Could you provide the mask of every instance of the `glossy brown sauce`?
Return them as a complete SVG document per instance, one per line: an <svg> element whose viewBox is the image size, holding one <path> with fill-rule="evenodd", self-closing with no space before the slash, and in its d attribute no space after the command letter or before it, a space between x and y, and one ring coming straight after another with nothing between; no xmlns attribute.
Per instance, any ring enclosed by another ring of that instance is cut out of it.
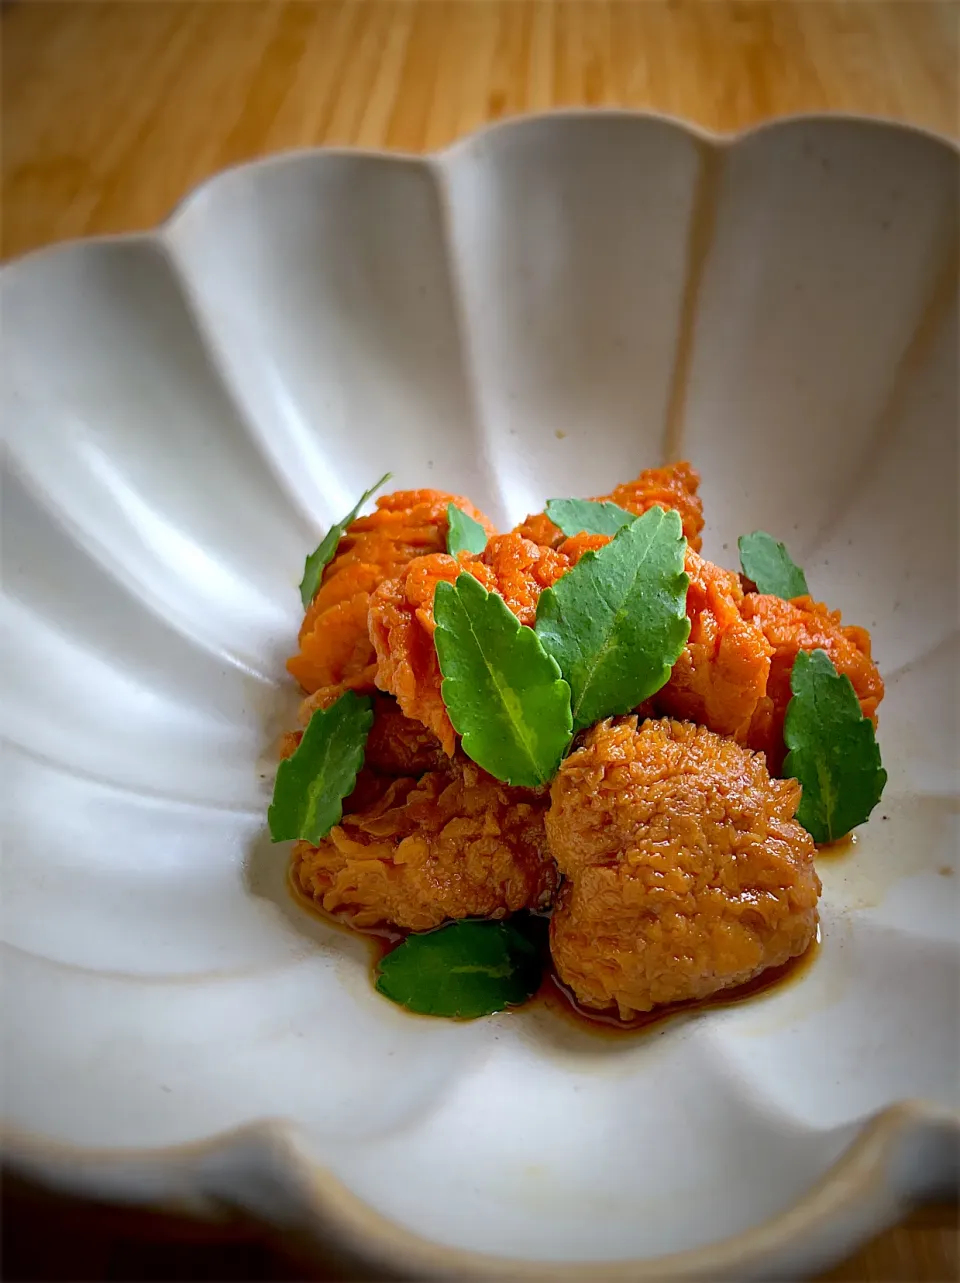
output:
<svg viewBox="0 0 960 1283"><path fill-rule="evenodd" d="M408 933L399 928L385 924L372 927L358 927L343 917L329 913L317 905L314 900L303 892L294 874L294 863L292 859L288 868L287 884L288 890L297 905L328 925L352 937L359 937L369 942L374 954L374 969L381 959L401 942Z"/></svg>
<svg viewBox="0 0 960 1283"><path fill-rule="evenodd" d="M740 1003L759 997L802 978L813 964L820 946L820 931L818 927L816 936L803 954L778 967L768 969L749 982L720 992L705 999L665 1005L627 1020L621 1019L615 1009L601 1011L582 1007L556 974L547 947L543 959L543 982L528 1002L510 1010L521 1012L537 1006L581 1030L602 1038L621 1038L642 1033L680 1016ZM393 927L358 928L342 918L326 912L302 892L294 878L292 863L287 881L291 894L299 905L336 929L366 940L370 948L371 983L375 982L378 967L383 958L401 943L408 933Z"/></svg>
<svg viewBox="0 0 960 1283"><path fill-rule="evenodd" d="M852 832L844 837L830 843L817 844L817 858L831 858L844 856L852 853L858 842L856 834Z"/></svg>
<svg viewBox="0 0 960 1283"><path fill-rule="evenodd" d="M586 1008L579 1004L571 991L560 981L552 967L546 970L541 988L526 1006L537 1004L569 1023L596 1036L618 1039L648 1031L680 1016L741 1003L761 996L801 979L813 964L819 950L820 936L818 927L817 936L803 954L776 968L769 968L749 982L717 993L707 998L664 1005L649 1012L639 1013L629 1020L621 1019L615 1008L603 1011Z"/></svg>

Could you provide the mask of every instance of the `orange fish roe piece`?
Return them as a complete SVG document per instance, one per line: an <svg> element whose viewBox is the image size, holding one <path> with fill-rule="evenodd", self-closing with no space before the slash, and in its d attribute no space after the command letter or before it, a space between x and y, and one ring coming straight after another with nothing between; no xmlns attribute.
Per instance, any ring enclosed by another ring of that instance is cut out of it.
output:
<svg viewBox="0 0 960 1283"><path fill-rule="evenodd" d="M602 497L639 516L653 506L676 510L681 517L684 533L691 548L698 553L702 542L700 536L704 524L701 500L698 493L700 478L698 472L685 460L663 468L646 470L635 480L616 487L609 495Z"/></svg>
<svg viewBox="0 0 960 1283"><path fill-rule="evenodd" d="M641 515L654 506L676 510L681 516L683 531L693 551L699 551L701 544L700 534L703 527L702 503L698 494L700 480L699 475L688 462L679 462L663 468L645 470L633 481L617 486L611 493L598 497L596 502L610 501L631 512ZM563 532L542 512L527 517L514 531L520 535L544 546L557 548L564 540Z"/></svg>
<svg viewBox="0 0 960 1283"><path fill-rule="evenodd" d="M440 578L452 583L463 569L471 572L489 590L500 592L511 610L529 627L535 622L538 597L587 552L598 550L610 541L610 536L581 534L564 540L557 548L538 547L515 533L494 538L481 558L425 558L411 564L404 577L383 584L371 601L370 624L378 658L377 683L397 696L404 713L427 724L451 753L456 739L440 694L441 676L433 642L433 595ZM657 711L700 723L719 733L745 738L758 703L765 693L772 649L759 627L742 618L739 607L744 595L737 576L706 561L688 548L685 566L691 582L686 603L692 632L667 684L653 699Z"/></svg>
<svg viewBox="0 0 960 1283"><path fill-rule="evenodd" d="M790 678L794 661L799 651L821 649L828 654L838 673L845 674L851 681L863 712L876 726L878 706L884 695L884 684L878 668L871 656L871 638L865 629L842 625L841 614L806 596L787 601L768 594L748 593L743 598L740 608L744 619L761 630L772 652L769 677L764 694L753 714L745 742L752 748L765 752L770 770L776 772L781 769L786 750L783 740L783 726L787 706L791 697Z"/></svg>
<svg viewBox="0 0 960 1283"><path fill-rule="evenodd" d="M738 575L710 563L688 548L685 564L689 582L686 607L692 628L686 645L677 662L666 685L653 697L658 710L673 717L698 723L744 743L759 702L765 696L773 650L759 627L741 615L743 592Z"/></svg>
<svg viewBox="0 0 960 1283"><path fill-rule="evenodd" d="M320 588L307 610L299 634L300 652L288 661L287 668L308 693L331 687L338 694L347 689L373 690L376 667L375 653L368 634L367 611L371 594L382 581L396 574L414 558L445 549L448 526L447 505L452 502L484 527L488 535L495 533L492 524L468 499L444 492L426 489L395 492L377 499L377 511L352 522L340 540L336 553L324 572Z"/></svg>
<svg viewBox="0 0 960 1283"><path fill-rule="evenodd" d="M479 558L461 554L458 560L444 553L412 561L400 576L383 582L370 599L369 630L377 655L377 685L395 696L405 714L429 727L439 738L447 753L452 753L457 739L440 694L441 676L433 640L434 629L433 602L438 581L452 582L465 571L473 575L487 590L497 592L524 625L533 626L540 593L555 582L573 563L569 556L513 534L493 537Z"/></svg>

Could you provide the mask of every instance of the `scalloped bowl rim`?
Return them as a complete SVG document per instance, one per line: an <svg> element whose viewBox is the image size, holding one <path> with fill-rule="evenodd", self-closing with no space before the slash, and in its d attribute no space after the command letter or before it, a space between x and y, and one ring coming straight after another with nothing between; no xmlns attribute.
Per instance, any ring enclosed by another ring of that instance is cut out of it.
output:
<svg viewBox="0 0 960 1283"><path fill-rule="evenodd" d="M739 130L717 131L666 112L608 107L589 108L560 108L516 115L489 122L453 140L445 147L424 153L385 148L317 145L284 148L229 165L199 180L175 204L165 218L148 229L68 237L37 247L0 264L0 275L27 261L59 252L74 244L128 243L139 240L152 240L174 226L215 182L241 171L264 169L299 158L328 157L360 157L439 168L459 152L501 131L509 131L533 122L600 117L655 122L671 127L711 150L730 149L748 139L788 125L845 122L918 136L947 147L960 158L960 138L955 139L932 128L888 117L851 112L797 112L772 117Z"/></svg>
<svg viewBox="0 0 960 1283"><path fill-rule="evenodd" d="M505 1257L446 1246L423 1237L375 1210L300 1146L296 1122L283 1118L263 1119L189 1143L141 1149L73 1147L3 1124L0 1133L5 1161L24 1176L77 1195L215 1217L225 1210L242 1210L269 1226L273 1218L254 1200L238 1198L241 1181L228 1175L237 1169L270 1171L286 1202L299 1206L298 1234L329 1253L388 1276L428 1279L442 1277L572 1281L587 1278L607 1283L639 1279L766 1277L796 1269L801 1256L806 1269L826 1268L904 1214L925 1193L901 1189L888 1175L898 1147L930 1129L947 1136L958 1157L952 1165L960 1176L960 1111L922 1100L902 1100L865 1119L851 1144L810 1190L787 1209L749 1229L701 1247L658 1256L568 1263ZM158 241L185 216L211 185L236 172L268 168L300 158L350 156L425 166L440 174L449 158L496 133L524 128L532 122L599 117L655 122L675 129L710 151L725 151L750 138L789 125L846 122L929 139L960 157L960 141L930 128L895 119L852 112L800 112L774 117L736 131L716 131L665 112L611 108L563 108L513 116L485 124L430 153L343 146L291 147L230 165L199 181L176 204L166 218L150 229L68 238L26 252L0 265L0 274L8 274L27 261L62 252L72 245Z"/></svg>

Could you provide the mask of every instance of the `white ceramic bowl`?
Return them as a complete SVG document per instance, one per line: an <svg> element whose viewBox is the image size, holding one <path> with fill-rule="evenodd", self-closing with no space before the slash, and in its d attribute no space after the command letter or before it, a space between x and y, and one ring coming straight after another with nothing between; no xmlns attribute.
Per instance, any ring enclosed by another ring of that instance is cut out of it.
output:
<svg viewBox="0 0 960 1283"><path fill-rule="evenodd" d="M900 127L841 118L789 120L727 141L664 120L620 114L564 114L495 127L432 159L309 151L249 164L207 182L154 234L56 246L3 269L4 409L12 465L5 484L3 724L7 736L3 906L6 936L5 1089L10 1160L44 1181L101 1196L212 1211L235 1206L324 1243L368 1273L515 1278L768 1277L816 1269L957 1174L957 842L957 152L944 141ZM851 856L823 861L823 949L803 982L618 1043L600 1042L537 1011L461 1025L408 1017L372 991L366 948L297 909L285 891L286 851L264 837L276 737L295 701L282 667L300 621L296 586L305 552L378 474L466 493L505 526L553 495L597 493L668 456L690 456L703 473L707 555L734 565L737 534L761 526L789 541L818 596L870 628L888 688L879 723L889 789Z"/></svg>

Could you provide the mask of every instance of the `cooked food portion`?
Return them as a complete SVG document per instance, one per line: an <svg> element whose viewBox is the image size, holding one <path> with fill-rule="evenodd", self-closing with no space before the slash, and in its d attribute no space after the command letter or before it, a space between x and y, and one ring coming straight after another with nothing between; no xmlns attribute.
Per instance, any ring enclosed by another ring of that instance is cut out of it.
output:
<svg viewBox="0 0 960 1283"><path fill-rule="evenodd" d="M648 469L641 473L636 480L615 487L606 498L628 511L640 515L653 506L676 510L681 517L683 532L690 546L697 552L701 546L701 533L704 524L702 506L698 491L701 478L688 462L680 462L663 468Z"/></svg>
<svg viewBox="0 0 960 1283"><path fill-rule="evenodd" d="M287 668L308 693L328 688L332 699L347 689L373 690L376 661L368 631L367 620L370 595L382 581L397 573L414 558L445 549L448 524L448 503L460 508L492 534L494 529L489 520L464 497L431 489L395 492L377 499L377 511L350 523L323 575L321 585L308 608L299 634L300 651L288 663Z"/></svg>
<svg viewBox="0 0 960 1283"><path fill-rule="evenodd" d="M765 694L773 649L760 626L740 613L744 595L739 575L708 562L688 545L684 568L689 578L687 612L691 625L689 640L667 683L656 697L655 705L663 714L700 723L721 734L746 742L757 706ZM610 542L611 535L581 534L566 539L543 513L528 519L518 530L526 529L565 559L564 571L576 564L585 551L597 549ZM644 477L672 473L670 468L641 474L641 479L627 487L618 487L609 497L622 505L622 492L638 486ZM537 602L525 610L516 610L508 596L507 601L524 622L533 622ZM699 479L688 465L676 465L682 477L692 474L694 491ZM645 491L662 496L667 487ZM654 499L649 506L665 506ZM699 498L695 510L700 513Z"/></svg>
<svg viewBox="0 0 960 1283"><path fill-rule="evenodd" d="M369 490L306 560L300 598L307 605L298 653L287 666L304 688L299 730L285 735L268 822L274 841L295 840L292 871L297 885L320 909L358 928L427 933L402 941L378 974L379 991L415 1011L464 1018L519 1005L536 990L544 960L543 921L520 910L552 912L549 935L554 973L583 1008L624 1018L733 989L804 953L816 934L819 887L813 841L833 842L867 820L887 782L873 728L884 689L867 634L804 594L806 575L775 536L754 530L739 539L742 575L708 562L698 553L703 519L696 471L682 463L647 471L596 501L561 497L502 536L466 499L429 489L380 497L373 515L350 520L374 492Z"/></svg>
<svg viewBox="0 0 960 1283"><path fill-rule="evenodd" d="M521 909L548 905L556 882L555 868L547 850L543 818L550 800L546 791L513 789L491 777L460 755L441 770L430 771L418 780L408 777L396 778L373 804L346 816L317 847L301 842L294 851L294 876L301 890L325 910L363 929L391 924L413 931L429 930L448 920L476 916L500 918Z"/></svg>
<svg viewBox="0 0 960 1283"><path fill-rule="evenodd" d="M826 648L838 669L851 677L866 715L873 717L884 687L870 655L869 635L862 629L840 627L839 616L803 597L792 604L770 596L744 593L739 576L708 561L688 547L685 566L690 581L686 609L692 627L687 645L654 703L659 713L696 722L767 754L771 769L779 771L785 752L782 739L783 718L790 695L790 671L798 649ZM439 580L453 581L466 569L490 591L498 592L524 625L533 626L539 594L579 561L585 551L605 546L611 536L587 534L566 538L559 531L556 545L535 543L516 532L491 538L480 557L437 555L412 560L396 578L385 581L369 600L369 627L377 658L376 684L395 695L407 716L419 720L436 734L448 753L453 751L457 739L440 694L441 675L433 642L433 597Z"/></svg>
<svg viewBox="0 0 960 1283"><path fill-rule="evenodd" d="M864 715L876 725L878 706L884 694L883 680L871 654L870 636L866 629L842 625L840 611L834 611L806 596L787 601L769 594L749 593L742 599L741 612L745 621L761 630L772 652L768 682L753 713L745 743L766 753L769 770L779 772L784 760L783 724L791 693L790 681L793 664L799 651L824 650L837 671L850 679Z"/></svg>
<svg viewBox="0 0 960 1283"><path fill-rule="evenodd" d="M299 651L287 661L287 669L306 692L325 692L330 702L348 690L367 691L373 686L375 665L367 632L367 615L370 589L362 588L350 596L321 611L312 629L301 634Z"/></svg>
<svg viewBox="0 0 960 1283"><path fill-rule="evenodd" d="M378 683L395 694L409 716L422 719L452 749L455 736L440 695L440 673L433 644L433 595L440 578L453 582L462 570L469 570L488 590L498 592L524 625L534 625L539 594L579 561L584 552L599 549L611 541L609 535L585 534L561 538L557 546L537 546L516 532L491 539L485 552L477 559L426 558L410 564L401 580L387 582L371 601L371 628L378 655ZM758 704L765 694L773 649L760 627L740 613L744 597L739 576L707 561L688 548L684 565L689 578L687 612L691 622L690 637L668 683L656 697L656 708L668 715L697 722L745 742Z"/></svg>
<svg viewBox="0 0 960 1283"><path fill-rule="evenodd" d="M373 696L374 722L366 743L366 764L379 773L391 776L418 776L445 765L446 757L438 738L420 722L406 717L392 697L378 693Z"/></svg>
<svg viewBox="0 0 960 1283"><path fill-rule="evenodd" d="M366 742L365 761L367 766L384 775L393 776L405 775L416 776L442 765L446 759L440 741L420 722L406 717L401 711L395 698L376 692L372 696L373 723ZM307 725L316 709L328 707L338 696L328 688L323 688L302 702L299 712L299 719L302 725ZM299 740L299 733L295 733L291 753Z"/></svg>
<svg viewBox="0 0 960 1283"><path fill-rule="evenodd" d="M644 470L635 480L617 486L609 494L598 497L597 502L609 501L638 516L655 506L675 510L680 514L684 534L693 550L699 551L701 544L700 533L704 525L701 501L698 494L700 475L685 461L663 467ZM527 517L516 529L516 533L544 546L557 547L563 542L564 535L545 513L541 512Z"/></svg>
<svg viewBox="0 0 960 1283"><path fill-rule="evenodd" d="M413 560L397 577L384 582L370 598L369 628L377 659L376 685L394 695L405 715L420 721L437 735L448 754L453 752L457 738L440 694L441 675L433 640L435 625L433 609L436 586L441 580L452 583L466 570L489 591L498 592L524 625L533 625L540 594L570 568L572 560L563 553L512 533L491 538L481 556L438 554Z"/></svg>
<svg viewBox="0 0 960 1283"><path fill-rule="evenodd" d="M636 716L605 721L587 732L582 745L563 764L553 784L546 827L552 853L565 880L551 922L551 950L558 975L586 1008L616 1008L624 1019L662 1004L701 998L742 983L804 952L815 935L820 884L815 869L813 840L793 818L801 795L797 781L771 779L763 759L703 727L666 720L638 723Z"/></svg>
<svg viewBox="0 0 960 1283"><path fill-rule="evenodd" d="M689 577L687 612L691 625L688 641L666 684L655 697L655 705L663 714L700 723L718 733L745 743L758 705L766 693L773 649L759 626L740 612L744 597L739 576L707 561L688 549L684 566Z"/></svg>

